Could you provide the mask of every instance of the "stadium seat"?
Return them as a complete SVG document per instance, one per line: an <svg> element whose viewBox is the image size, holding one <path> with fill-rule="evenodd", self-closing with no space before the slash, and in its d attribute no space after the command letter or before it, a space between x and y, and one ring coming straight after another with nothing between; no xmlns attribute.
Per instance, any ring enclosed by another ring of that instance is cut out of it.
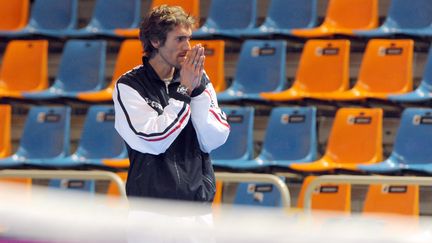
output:
<svg viewBox="0 0 432 243"><path fill-rule="evenodd" d="M372 173L390 173L399 172L403 170L413 170L423 172L432 171L432 152L429 148L429 146L432 142L432 129L431 125L432 117L432 109L420 108L406 108L402 114L400 125L393 146L393 150L389 158L377 164L369 165L359 166L360 170Z"/></svg>
<svg viewBox="0 0 432 243"><path fill-rule="evenodd" d="M254 115L254 109L251 107L223 107L223 110L227 116L228 121L230 125L230 134L225 144L212 151L210 155L214 166L226 166L235 163L238 161L249 160L253 158L253 137Z"/></svg>
<svg viewBox="0 0 432 243"><path fill-rule="evenodd" d="M308 38L330 36L336 34L352 35L354 30L368 30L376 28L378 24L378 0L352 0L348 1L344 0L329 0L327 8L327 12L323 23L318 27L306 29L295 29L291 32L294 36Z"/></svg>
<svg viewBox="0 0 432 243"><path fill-rule="evenodd" d="M326 211L335 211L347 213L349 214L351 211L351 184L325 184L321 185L314 189L311 200L311 209L315 210ZM297 208L304 208L304 197L307 189L309 185L315 178L315 176L307 176L303 181L300 192L298 198Z"/></svg>
<svg viewBox="0 0 432 243"><path fill-rule="evenodd" d="M310 40L305 43L295 79L291 88L278 92L268 92L259 94L265 99L272 101L287 101L318 97L329 92L339 92L347 90L349 86L349 68L350 42L347 40Z"/></svg>
<svg viewBox="0 0 432 243"><path fill-rule="evenodd" d="M369 41L361 64L357 81L353 88L347 91L337 92L331 92L320 95L319 99L338 100L359 100L368 98L381 99L385 100L389 95L406 93L412 90L413 83L412 78L413 52L414 40L403 39L397 40L374 39Z"/></svg>
<svg viewBox="0 0 432 243"><path fill-rule="evenodd" d="M143 52L141 42L138 40L124 40L121 45L115 63L114 71L112 76L111 83L105 88L101 90L97 91L92 91L78 92L76 97L80 100L92 102L101 102L112 101L112 93L115 85L119 77L125 73L138 65L142 64L142 60Z"/></svg>
<svg viewBox="0 0 432 243"><path fill-rule="evenodd" d="M78 0L35 0L32 6L31 11L30 19L27 25L22 29L10 31L1 31L0 36L4 36L10 38L14 38L32 35L44 35L54 37L64 37L66 31L72 30L76 28L78 20Z"/></svg>
<svg viewBox="0 0 432 243"><path fill-rule="evenodd" d="M85 166L97 167L104 166L101 159L123 159L127 157L127 151L124 142L117 132L114 127L114 108L110 105L95 105L90 107L86 116L78 145L76 151L71 155L64 158L52 160L43 160L42 166L64 167Z"/></svg>
<svg viewBox="0 0 432 243"><path fill-rule="evenodd" d="M100 35L107 37L117 37L116 29L129 29L138 28L141 17L141 0L96 0L92 15L89 24L82 29L66 31L67 35L71 37L88 37Z"/></svg>
<svg viewBox="0 0 432 243"><path fill-rule="evenodd" d="M66 179L50 179L49 182L48 186L51 188L59 189L64 190L72 190L84 192L95 193L96 186L95 185L95 181L93 180L86 180Z"/></svg>
<svg viewBox="0 0 432 243"><path fill-rule="evenodd" d="M422 79L420 83L416 89L410 92L394 95L389 95L388 100L396 102L402 102L400 103L409 102L423 102L428 101L432 99L432 47L429 50L428 56L426 61Z"/></svg>
<svg viewBox="0 0 432 243"><path fill-rule="evenodd" d="M22 99L22 92L35 91L40 91L48 87L48 40L14 40L9 42L4 53L0 73L0 97Z"/></svg>
<svg viewBox="0 0 432 243"><path fill-rule="evenodd" d="M107 42L103 40L70 40L65 45L59 67L57 77L52 86L44 90L36 92L24 92L23 97L27 99L38 100L43 100L61 98L76 98L79 92L88 91L97 91L101 89L104 83L106 51Z"/></svg>
<svg viewBox="0 0 432 243"><path fill-rule="evenodd" d="M224 55L225 47L225 42L222 40L196 40L190 42L190 45L193 46L199 43L201 43L205 49L205 70L210 79L215 90L218 93L226 89L225 76L225 53Z"/></svg>
<svg viewBox="0 0 432 243"><path fill-rule="evenodd" d="M198 0L190 0L186 1L178 0L153 0L150 8L152 9L157 6L165 4L167 5L174 6L178 6L182 7L185 11L186 13L190 14L196 18L197 24L199 23L200 15L200 1ZM139 28L131 28L129 29L116 29L115 31L116 35L124 37L133 38L138 38L139 34Z"/></svg>
<svg viewBox="0 0 432 243"><path fill-rule="evenodd" d="M12 146L11 143L11 128L12 110L11 105L5 104L1 104L0 107L0 158L4 158L10 155Z"/></svg>
<svg viewBox="0 0 432 243"><path fill-rule="evenodd" d="M309 162L315 160L317 155L316 115L316 108L312 107L277 107L272 110L268 123L261 153L255 159L249 160L236 160L226 165L231 168L238 169L254 169L272 166L285 167L294 162Z"/></svg>
<svg viewBox="0 0 432 243"><path fill-rule="evenodd" d="M301 172L317 172L332 171L337 169L353 171L357 170L357 166L363 164L372 164L382 160L382 122L383 110L379 108L342 108L337 111L328 140L326 151L322 158L310 163L295 163L290 165L291 169Z"/></svg>
<svg viewBox="0 0 432 243"><path fill-rule="evenodd" d="M238 0L234 1L228 0L212 0L207 20L201 28L193 32L193 38L214 38L215 36L219 36L237 38L241 36L239 30L244 30L251 29L256 26L257 7L256 0Z"/></svg>
<svg viewBox="0 0 432 243"><path fill-rule="evenodd" d="M371 30L365 31L356 31L355 34L357 36L372 37L370 38L378 37L382 37L389 36L395 34L405 34L405 32L416 31L419 29L428 27L432 22L432 15L430 14L432 11L432 1L428 0L413 0L409 1L403 0L392 0L385 20L383 24L379 28Z"/></svg>
<svg viewBox="0 0 432 243"><path fill-rule="evenodd" d="M282 207L281 195L277 187L272 184L262 183L239 183L237 187L234 202L235 205L259 206L266 207Z"/></svg>
<svg viewBox="0 0 432 243"><path fill-rule="evenodd" d="M0 1L0 31L17 31L23 28L27 25L28 21L29 12L30 6L30 0L16 0L12 1Z"/></svg>
<svg viewBox="0 0 432 243"><path fill-rule="evenodd" d="M44 160L47 159L53 160L63 158L69 154L70 140L70 115L71 111L70 107L58 106L35 106L30 109L28 114L17 151L12 155L6 158L0 159L0 167L2 168L19 167L24 165L37 166Z"/></svg>
<svg viewBox="0 0 432 243"><path fill-rule="evenodd" d="M368 190L364 204L363 210L363 214L379 213L380 214L395 214L411 216L419 216L419 185L370 185Z"/></svg>
<svg viewBox="0 0 432 243"><path fill-rule="evenodd" d="M244 100L264 100L260 96L260 92L277 92L282 90L285 84L286 54L286 41L247 40L242 47L238 61L234 80L229 88L217 95L220 102L224 102Z"/></svg>
<svg viewBox="0 0 432 243"><path fill-rule="evenodd" d="M302 28L311 28L315 26L317 21L317 6L316 0L271 0L267 14L263 24L261 26L251 29L241 30L239 31L243 37L250 38L260 36L266 36L279 35L290 36L293 29Z"/></svg>

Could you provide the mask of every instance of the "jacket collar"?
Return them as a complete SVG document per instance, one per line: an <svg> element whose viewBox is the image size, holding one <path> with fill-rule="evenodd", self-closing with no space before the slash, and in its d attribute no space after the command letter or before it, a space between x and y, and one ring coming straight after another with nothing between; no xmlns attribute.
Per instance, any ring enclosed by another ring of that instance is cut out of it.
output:
<svg viewBox="0 0 432 243"><path fill-rule="evenodd" d="M149 58L145 56L142 57L143 66L144 66L147 73L150 76L151 80L157 80L164 83L164 81L160 79L160 78L152 66L149 62ZM173 83L176 82L180 82L180 78L179 80L180 74L180 69L175 68L173 78L171 82Z"/></svg>

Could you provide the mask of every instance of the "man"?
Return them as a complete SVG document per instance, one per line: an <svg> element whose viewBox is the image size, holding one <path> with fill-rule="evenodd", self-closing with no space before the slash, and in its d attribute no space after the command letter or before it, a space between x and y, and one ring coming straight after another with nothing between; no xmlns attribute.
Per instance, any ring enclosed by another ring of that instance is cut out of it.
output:
<svg viewBox="0 0 432 243"><path fill-rule="evenodd" d="M209 156L209 152L223 144L229 135L229 127L224 113L219 109L214 90L204 70L204 49L200 44L191 48L189 43L194 25L194 20L179 7L162 5L153 9L143 21L140 28L140 39L144 48L143 64L124 74L117 82L113 96L116 115L115 127L127 144L130 166L126 186L127 196L160 198L207 202L212 202L215 191L215 176Z"/></svg>

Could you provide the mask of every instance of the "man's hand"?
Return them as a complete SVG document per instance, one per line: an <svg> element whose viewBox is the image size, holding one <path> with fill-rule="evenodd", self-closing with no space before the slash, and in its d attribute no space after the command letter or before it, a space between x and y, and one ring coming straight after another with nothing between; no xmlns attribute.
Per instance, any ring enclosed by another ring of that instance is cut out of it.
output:
<svg viewBox="0 0 432 243"><path fill-rule="evenodd" d="M189 94L198 86L199 86L204 69L204 64L205 58L204 53L204 49L201 44L197 44L189 51L183 64L181 68L180 75L180 80L181 84L187 88Z"/></svg>

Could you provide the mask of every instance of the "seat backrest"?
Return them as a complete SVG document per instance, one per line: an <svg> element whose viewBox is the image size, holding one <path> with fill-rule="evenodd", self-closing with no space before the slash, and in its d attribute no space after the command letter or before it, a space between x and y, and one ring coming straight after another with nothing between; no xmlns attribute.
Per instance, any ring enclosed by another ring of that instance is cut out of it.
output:
<svg viewBox="0 0 432 243"><path fill-rule="evenodd" d="M377 27L378 23L378 0L352 0L348 1L344 0L329 0L326 14L323 25L326 26L330 26L336 28L340 28L356 30L369 29Z"/></svg>
<svg viewBox="0 0 432 243"><path fill-rule="evenodd" d="M239 205L255 206L272 207L282 207L281 197L280 193L277 187L272 184L262 183L239 183L236 192L234 200L234 204Z"/></svg>
<svg viewBox="0 0 432 243"><path fill-rule="evenodd" d="M127 40L124 40L121 45L117 56L112 77L112 81L109 85L110 88L114 88L115 84L119 77L128 71L142 63L143 50L141 42L138 40L131 39Z"/></svg>
<svg viewBox="0 0 432 243"><path fill-rule="evenodd" d="M77 150L75 153L78 157L82 156L91 159L114 158L122 155L126 156L127 154L124 142L114 127L114 120L115 116L113 107L109 105L94 105L89 108L84 124Z"/></svg>
<svg viewBox="0 0 432 243"><path fill-rule="evenodd" d="M200 0L186 0L188 1L180 0L153 0L152 3L151 8L164 4L172 6L179 6L183 8L187 14L189 14L193 16L199 20L200 16Z"/></svg>
<svg viewBox="0 0 432 243"><path fill-rule="evenodd" d="M384 26L395 28L421 28L428 27L432 22L432 14L430 14L432 11L432 1L426 0L414 0L410 1L402 0L391 0L390 5L387 16L385 21Z"/></svg>
<svg viewBox="0 0 432 243"><path fill-rule="evenodd" d="M267 128L262 151L260 156L267 160L312 160L316 158L317 150L316 117L316 107L278 107L272 109Z"/></svg>
<svg viewBox="0 0 432 243"><path fill-rule="evenodd" d="M60 30L64 30L68 29L75 28L77 24L78 4L78 0L36 0L32 6L31 17L29 22L29 26L33 28L39 29Z"/></svg>
<svg viewBox="0 0 432 243"><path fill-rule="evenodd" d="M282 89L285 81L286 57L286 41L248 40L243 44L237 65L235 77L233 84L240 86L242 91L245 93L257 93L269 91L273 91Z"/></svg>
<svg viewBox="0 0 432 243"><path fill-rule="evenodd" d="M54 88L70 92L88 91L100 89L103 85L105 80L105 71L106 49L107 43L103 40L69 40L65 45L60 63L57 77L53 85Z"/></svg>
<svg viewBox="0 0 432 243"><path fill-rule="evenodd" d="M427 89L432 89L429 87L432 87L432 47L429 48L427 59L424 68L422 80L420 85L426 85Z"/></svg>
<svg viewBox="0 0 432 243"><path fill-rule="evenodd" d="M419 185L370 185L365 200L363 209L363 213L382 213L397 214L417 216L419 215Z"/></svg>
<svg viewBox="0 0 432 243"><path fill-rule="evenodd" d="M11 106L7 104L4 104L0 105L0 158L3 158L9 156L11 152L11 118L11 112Z"/></svg>
<svg viewBox="0 0 432 243"><path fill-rule="evenodd" d="M212 0L210 6L208 18L205 25L211 28L221 29L225 30L236 29L243 29L255 27L257 11L256 0L238 0L234 1L228 0Z"/></svg>
<svg viewBox="0 0 432 243"><path fill-rule="evenodd" d="M0 31L14 31L19 30L23 28L27 25L30 7L30 0L15 0L11 1L0 1Z"/></svg>
<svg viewBox="0 0 432 243"><path fill-rule="evenodd" d="M332 211L337 211L341 212L350 213L351 211L351 184L325 184L321 185L314 189L311 200L311 208L315 210ZM304 208L304 197L307 189L309 185L315 178L315 176L308 176L304 179L298 198L297 208Z"/></svg>
<svg viewBox="0 0 432 243"><path fill-rule="evenodd" d="M413 51L414 41L409 39L389 40L375 39L369 41L360 67L358 78L355 88L359 90L370 92L396 93L409 92L412 88L412 73Z"/></svg>
<svg viewBox="0 0 432 243"><path fill-rule="evenodd" d="M324 156L329 158L336 163L357 163L376 162L382 159L382 121L383 111L379 108L342 108L337 111L329 137L326 151Z"/></svg>
<svg viewBox="0 0 432 243"><path fill-rule="evenodd" d="M86 180L66 179L53 179L49 180L48 185L50 188L54 188L64 190L72 190L86 192L95 193L95 188L96 188L94 180Z"/></svg>
<svg viewBox="0 0 432 243"><path fill-rule="evenodd" d="M317 19L317 7L316 0L271 0L267 15L265 21L265 25L271 27L286 29L303 28L309 28L315 26Z"/></svg>
<svg viewBox="0 0 432 243"><path fill-rule="evenodd" d="M251 107L224 107L223 110L226 113L228 122L230 125L230 134L227 140L223 145L216 149L211 152L211 159L222 160L245 159L252 159L253 155L253 135L254 113L254 109Z"/></svg>
<svg viewBox="0 0 432 243"><path fill-rule="evenodd" d="M309 92L329 92L346 90L349 86L349 68L350 64L349 60L350 54L350 42L347 40L308 40L304 47L297 71L296 78L293 84L293 88Z"/></svg>
<svg viewBox="0 0 432 243"><path fill-rule="evenodd" d="M422 108L406 108L402 114L400 125L394 142L392 156L395 158L403 159L404 163L418 164L431 163L432 159L432 152L429 145L432 143L432 109Z"/></svg>
<svg viewBox="0 0 432 243"><path fill-rule="evenodd" d="M71 109L68 107L58 107L38 106L34 106L29 111L22 134L18 150L16 153L17 156L22 156L25 158L34 158L38 159L59 157L60 156L65 156L69 154L70 132L70 115Z"/></svg>
<svg viewBox="0 0 432 243"><path fill-rule="evenodd" d="M140 13L141 9L141 0L97 0L94 7L92 17L88 26L91 29L113 30L117 28L122 29L131 28L137 28L141 17Z"/></svg>
<svg viewBox="0 0 432 243"><path fill-rule="evenodd" d="M0 89L12 91L36 91L44 89L48 86L48 40L13 40L8 43L3 59L0 71Z"/></svg>
<svg viewBox="0 0 432 243"><path fill-rule="evenodd" d="M225 63L225 42L222 40L198 40L196 41L190 41L191 46L201 43L205 49L205 70L211 81L214 88L217 93L224 90L226 86L225 79Z"/></svg>

